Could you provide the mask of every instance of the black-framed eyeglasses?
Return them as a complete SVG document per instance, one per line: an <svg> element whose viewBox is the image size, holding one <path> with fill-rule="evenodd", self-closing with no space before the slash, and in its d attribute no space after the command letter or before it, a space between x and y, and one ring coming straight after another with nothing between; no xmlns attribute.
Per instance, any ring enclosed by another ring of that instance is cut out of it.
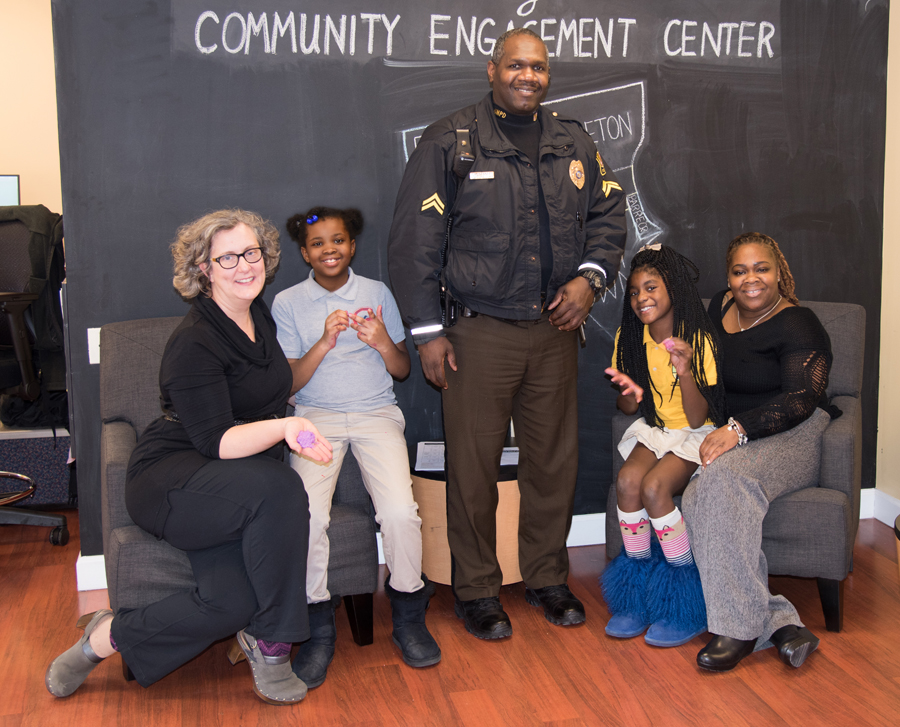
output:
<svg viewBox="0 0 900 727"><path fill-rule="evenodd" d="M248 249L241 253L230 253L211 259L217 263L224 269L234 269L238 264L239 258L243 257L247 263L253 264L259 262L263 256L263 249L258 247Z"/></svg>

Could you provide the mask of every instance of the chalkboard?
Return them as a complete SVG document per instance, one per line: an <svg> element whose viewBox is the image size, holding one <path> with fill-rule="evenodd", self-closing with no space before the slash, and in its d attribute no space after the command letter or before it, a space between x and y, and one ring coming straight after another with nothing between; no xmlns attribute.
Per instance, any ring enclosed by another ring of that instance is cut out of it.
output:
<svg viewBox="0 0 900 727"><path fill-rule="evenodd" d="M142 3L53 1L64 208L67 235L68 305L75 437L81 488L82 553L100 553L98 372L88 361L86 329L112 321L184 313L187 307L173 291L168 247L177 226L215 208L239 206L260 212L281 227L289 215L315 204L357 205L367 218L353 266L357 273L386 281L386 238L405 161L424 125L477 100L488 90L485 68L495 38L509 26L530 26L547 40L553 77L547 103L582 120L628 192L629 234L626 264L640 245L659 240L678 248L702 268L700 291L705 297L724 287L724 245L740 231L761 230L779 240L793 269L801 299L858 302L867 308L864 485L874 485L877 394L888 6L881 0L608 1L572 0L384 1L178 0ZM595 307L580 356L579 392L581 449L576 513L602 512L610 479L610 416L615 398L603 376L622 305L620 286ZM396 386L410 441L441 438L440 399L415 364L408 380ZM284 235L284 259L266 300L308 274L295 245Z"/></svg>

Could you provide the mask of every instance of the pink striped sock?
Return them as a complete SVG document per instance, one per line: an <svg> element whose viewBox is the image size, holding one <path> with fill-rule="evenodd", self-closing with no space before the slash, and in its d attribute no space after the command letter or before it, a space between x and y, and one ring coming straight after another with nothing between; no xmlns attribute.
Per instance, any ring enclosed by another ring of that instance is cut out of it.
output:
<svg viewBox="0 0 900 727"><path fill-rule="evenodd" d="M651 553L651 527L649 515L645 509L635 512L625 512L617 508L618 519L623 538L623 543L628 557L639 559L649 558Z"/></svg>
<svg viewBox="0 0 900 727"><path fill-rule="evenodd" d="M651 518L651 522L659 540L664 555L669 564L675 566L683 566L693 563L693 559L689 539L680 510L676 508L670 513L660 518Z"/></svg>

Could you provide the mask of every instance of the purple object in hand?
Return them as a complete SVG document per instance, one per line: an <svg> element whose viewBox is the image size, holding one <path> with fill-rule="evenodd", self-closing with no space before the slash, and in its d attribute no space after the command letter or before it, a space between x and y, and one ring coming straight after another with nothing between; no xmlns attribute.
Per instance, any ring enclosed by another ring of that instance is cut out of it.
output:
<svg viewBox="0 0 900 727"><path fill-rule="evenodd" d="M671 352L675 345L673 341L672 341L671 338L664 340L663 344L665 348L668 352Z"/></svg>
<svg viewBox="0 0 900 727"><path fill-rule="evenodd" d="M312 432L307 430L303 430L298 433L297 440L298 445L302 448L310 448L316 443L316 435Z"/></svg>

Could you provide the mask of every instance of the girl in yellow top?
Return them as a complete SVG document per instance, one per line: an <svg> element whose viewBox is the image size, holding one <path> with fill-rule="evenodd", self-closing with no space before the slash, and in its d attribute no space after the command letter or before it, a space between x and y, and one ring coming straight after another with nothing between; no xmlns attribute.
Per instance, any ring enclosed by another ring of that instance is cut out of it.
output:
<svg viewBox="0 0 900 727"><path fill-rule="evenodd" d="M612 367L605 371L620 389L617 405L624 413L643 415L624 434L618 450L626 461L617 478L617 518L623 534L624 552L607 567L602 577L603 592L612 615L605 632L618 639L635 637L646 631L645 642L662 647L681 645L706 631L706 615L701 586L680 510L674 504L673 496L682 493L700 465L699 447L706 434L725 423L725 395L717 379L717 337L695 286L699 271L692 262L667 246L656 245L643 248L632 260L621 327L617 333ZM657 534L663 557L652 545L651 527Z"/></svg>

